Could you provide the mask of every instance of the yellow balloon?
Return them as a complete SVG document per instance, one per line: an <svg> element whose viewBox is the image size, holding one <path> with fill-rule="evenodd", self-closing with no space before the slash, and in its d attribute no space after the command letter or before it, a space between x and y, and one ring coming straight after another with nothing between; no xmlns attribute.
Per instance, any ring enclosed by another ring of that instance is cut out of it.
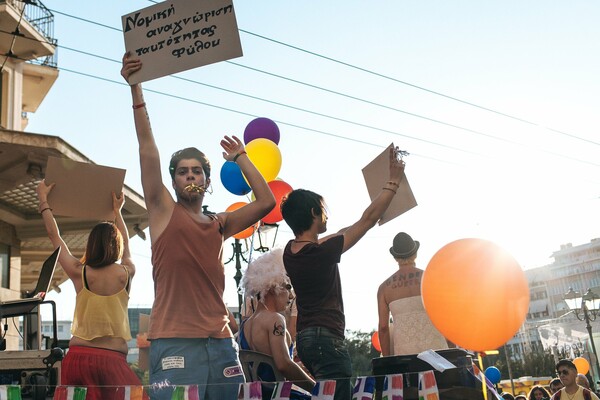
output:
<svg viewBox="0 0 600 400"><path fill-rule="evenodd" d="M268 182L275 179L281 170L282 158L281 153L277 145L269 139L261 138L257 138L248 143L245 149L249 158L266 181Z"/></svg>

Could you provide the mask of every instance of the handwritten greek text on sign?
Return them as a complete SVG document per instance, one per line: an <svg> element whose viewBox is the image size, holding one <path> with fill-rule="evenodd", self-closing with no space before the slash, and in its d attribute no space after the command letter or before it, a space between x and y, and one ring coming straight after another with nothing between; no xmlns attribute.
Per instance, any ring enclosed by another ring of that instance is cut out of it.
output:
<svg viewBox="0 0 600 400"><path fill-rule="evenodd" d="M242 50L232 0L172 0L157 4L121 17L126 48L133 58L141 58L143 65L142 69L130 77L130 84L142 82L205 65L242 56Z"/></svg>

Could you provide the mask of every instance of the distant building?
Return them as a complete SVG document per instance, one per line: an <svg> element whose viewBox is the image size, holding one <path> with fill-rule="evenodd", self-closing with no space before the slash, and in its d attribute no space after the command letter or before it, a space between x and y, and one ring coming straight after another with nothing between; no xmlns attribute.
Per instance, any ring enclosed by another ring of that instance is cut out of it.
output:
<svg viewBox="0 0 600 400"><path fill-rule="evenodd" d="M57 136L24 132L28 122L28 115L35 113L59 76L56 52L57 40L54 36L54 14L40 1L0 0L0 30L4 32L0 37L0 84L0 299L5 300L18 299L35 287L43 260L54 250L47 236L38 208L36 186L45 175L48 158L53 156L92 164L93 162L77 149ZM98 221L85 218L78 219L58 217L58 222L64 239L73 254L78 257L82 255L89 231ZM131 236L144 229L149 225L143 197L125 185L123 189L126 201L122 211ZM5 339L6 350L16 350L21 340L17 329L19 316L12 322L0 325L0 338ZM30 316L26 335L29 348L38 348L39 320ZM56 268L50 289L58 290L59 285L68 279L62 268Z"/></svg>
<svg viewBox="0 0 600 400"><path fill-rule="evenodd" d="M525 353L545 350L552 352L556 359L567 357L571 358L584 356L593 361L593 356L585 323L577 319L564 300L564 296L571 288L582 294L590 289L600 296L600 239L593 239L588 243L575 246L570 243L561 246L559 250L553 253L554 263L525 271L529 283L530 295L530 305L526 321L517 334L506 345L509 356L515 359L522 359ZM595 327L592 332L597 349L600 344L600 327Z"/></svg>

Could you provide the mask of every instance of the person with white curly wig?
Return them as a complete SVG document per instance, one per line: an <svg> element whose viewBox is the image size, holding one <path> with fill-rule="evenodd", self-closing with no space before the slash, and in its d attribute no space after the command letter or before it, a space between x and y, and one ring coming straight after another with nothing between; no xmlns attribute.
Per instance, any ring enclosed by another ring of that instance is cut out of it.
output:
<svg viewBox="0 0 600 400"><path fill-rule="evenodd" d="M275 366L286 379L293 382L298 386L310 392L315 384L314 380L297 364L292 360L290 352L292 341L290 334L286 329L286 322L282 313L291 303L294 298L290 282L283 265L283 249L278 248L270 251L251 261L242 279L241 284L245 296L256 299L256 309L250 317L243 321L240 327L238 338L238 343L241 349L257 351L272 356ZM258 373L263 381L274 381L274 375L271 371L259 369Z"/></svg>

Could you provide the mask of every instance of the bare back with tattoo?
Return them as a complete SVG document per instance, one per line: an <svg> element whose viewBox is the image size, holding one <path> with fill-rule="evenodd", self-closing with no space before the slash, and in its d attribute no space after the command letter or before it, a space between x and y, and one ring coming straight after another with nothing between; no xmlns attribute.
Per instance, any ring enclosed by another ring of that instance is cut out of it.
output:
<svg viewBox="0 0 600 400"><path fill-rule="evenodd" d="M383 293L384 300L388 304L395 300L421 295L421 281L423 272L424 271L413 266L406 266L398 270L385 281L381 285L380 289Z"/></svg>

